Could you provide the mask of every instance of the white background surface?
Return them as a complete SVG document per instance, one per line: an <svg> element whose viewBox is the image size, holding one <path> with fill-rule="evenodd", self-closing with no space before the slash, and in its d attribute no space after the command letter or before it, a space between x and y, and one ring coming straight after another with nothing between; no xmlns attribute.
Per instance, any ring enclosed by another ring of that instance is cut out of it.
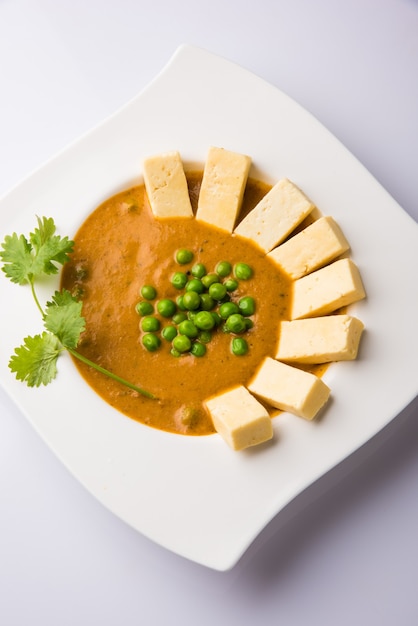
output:
<svg viewBox="0 0 418 626"><path fill-rule="evenodd" d="M211 571L167 552L136 533L97 503L57 460L0 389L0 624L7 626L35 625L193 624L264 625L275 624L320 626L359 624L412 626L418 622L417 568L418 556L418 402L406 410L381 434L303 494L272 522L233 570L223 573ZM138 93L162 69L180 43L193 43L238 63L282 89L311 112L340 139L412 216L418 221L418 2L411 0L311 0L178 2L118 0L0 0L0 196L42 163Z"/></svg>

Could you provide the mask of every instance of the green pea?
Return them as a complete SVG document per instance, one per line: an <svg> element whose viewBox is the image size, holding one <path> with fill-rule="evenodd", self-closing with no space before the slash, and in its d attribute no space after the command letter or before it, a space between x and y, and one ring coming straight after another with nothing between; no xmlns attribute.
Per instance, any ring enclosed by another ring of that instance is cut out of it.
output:
<svg viewBox="0 0 418 626"><path fill-rule="evenodd" d="M219 326L222 322L222 318L220 316L217 312L211 312L211 314L214 320L215 324L215 326Z"/></svg>
<svg viewBox="0 0 418 626"><path fill-rule="evenodd" d="M159 330L160 328L160 322L157 318L150 316L146 316L142 318L141 323L141 329L145 332L154 332Z"/></svg>
<svg viewBox="0 0 418 626"><path fill-rule="evenodd" d="M201 357L205 355L206 353L206 346L202 343L201 343L197 341L195 342L194 342L191 349L191 353L195 356L197 357Z"/></svg>
<svg viewBox="0 0 418 626"><path fill-rule="evenodd" d="M187 319L194 323L195 318L198 312L199 311L193 310L195 311L191 310L187 312Z"/></svg>
<svg viewBox="0 0 418 626"><path fill-rule="evenodd" d="M248 330L254 327L254 323L249 317L245 318L246 329Z"/></svg>
<svg viewBox="0 0 418 626"><path fill-rule="evenodd" d="M198 337L200 341L200 342L205 343L205 344L210 342L212 338L212 334L211 332L207 330L204 330L199 333Z"/></svg>
<svg viewBox="0 0 418 626"><path fill-rule="evenodd" d="M233 302L226 302L221 304L219 308L219 314L221 318L226 320L230 315L235 314L240 312L240 310L237 304Z"/></svg>
<svg viewBox="0 0 418 626"><path fill-rule="evenodd" d="M163 338L166 340L171 342L177 335L178 334L177 330L174 326L170 325L166 325L163 329L161 333Z"/></svg>
<svg viewBox="0 0 418 626"><path fill-rule="evenodd" d="M148 333L143 335L142 339L142 343L145 348L149 351L151 352L156 351L159 347L161 343L161 342L160 338L156 335L152 333Z"/></svg>
<svg viewBox="0 0 418 626"><path fill-rule="evenodd" d="M227 292L226 287L221 283L214 283L210 285L209 290L209 294L213 299L218 301L222 300L225 296Z"/></svg>
<svg viewBox="0 0 418 626"><path fill-rule="evenodd" d="M179 324L178 330L181 335L184 335L190 338L194 338L197 337L198 333L198 329L195 324L191 321L189 320L185 320Z"/></svg>
<svg viewBox="0 0 418 626"><path fill-rule="evenodd" d="M242 315L246 316L250 316L254 314L255 312L255 299L250 296L245 296L238 301L238 306Z"/></svg>
<svg viewBox="0 0 418 626"><path fill-rule="evenodd" d="M189 426L195 422L196 422L199 416L198 410L197 409L193 407L189 407L185 406L182 411L181 414L181 421L183 425Z"/></svg>
<svg viewBox="0 0 418 626"><path fill-rule="evenodd" d="M188 277L186 273L181 272L177 272L172 276L171 281L172 285L177 289L183 289L186 285L188 281Z"/></svg>
<svg viewBox="0 0 418 626"><path fill-rule="evenodd" d="M191 347L192 344L190 338L185 335L177 335L173 340L172 345L174 350L175 350L180 353L184 353L190 351Z"/></svg>
<svg viewBox="0 0 418 626"><path fill-rule="evenodd" d="M142 297L146 299L147 300L152 300L156 298L157 292L155 288L151 285L143 285L140 292Z"/></svg>
<svg viewBox="0 0 418 626"><path fill-rule="evenodd" d="M175 302L171 300L166 298L161 300L157 303L157 309L161 316L167 318L168 318L175 314L175 313L177 309L176 304Z"/></svg>
<svg viewBox="0 0 418 626"><path fill-rule="evenodd" d="M230 278L224 282L225 287L228 292L231 292L235 291L238 287L238 282L234 279Z"/></svg>
<svg viewBox="0 0 418 626"><path fill-rule="evenodd" d="M228 331L233 333L238 334L246 330L246 325L244 317L240 314L231 314L226 321L226 327Z"/></svg>
<svg viewBox="0 0 418 626"><path fill-rule="evenodd" d="M181 356L181 351L180 353L177 349L173 348L170 351L171 355L177 358Z"/></svg>
<svg viewBox="0 0 418 626"><path fill-rule="evenodd" d="M215 300L207 293L202 293L200 297L201 298L200 307L202 310L207 311L211 311L215 306Z"/></svg>
<svg viewBox="0 0 418 626"><path fill-rule="evenodd" d="M176 302L178 307L181 311L185 311L186 310L186 306L185 308L183 300L183 295L176 297Z"/></svg>
<svg viewBox="0 0 418 626"><path fill-rule="evenodd" d="M231 346L232 353L235 355L240 356L247 354L248 350L248 344L247 342L244 338L236 337L232 339Z"/></svg>
<svg viewBox="0 0 418 626"><path fill-rule="evenodd" d="M187 317L186 313L182 312L179 312L172 316L172 319L173 323L178 325L179 324L183 321L187 319Z"/></svg>
<svg viewBox="0 0 418 626"><path fill-rule="evenodd" d="M218 283L220 279L219 280L219 276L215 273L209 273L202 277L202 282L204 286L208 289L214 283Z"/></svg>
<svg viewBox="0 0 418 626"><path fill-rule="evenodd" d="M186 285L186 291L194 291L199 294L203 293L204 289L204 286L200 279L196 278L192 278Z"/></svg>
<svg viewBox="0 0 418 626"><path fill-rule="evenodd" d="M215 326L215 322L210 312L206 311L200 311L195 315L194 323L197 328L201 330L210 330Z"/></svg>
<svg viewBox="0 0 418 626"><path fill-rule="evenodd" d="M201 278L207 273L206 268L203 263L197 263L192 267L191 272L191 274L195 277L200 279Z"/></svg>
<svg viewBox="0 0 418 626"><path fill-rule="evenodd" d="M193 259L194 255L193 252L187 249L178 249L176 253L175 258L178 263L183 265L186 264L190 263Z"/></svg>
<svg viewBox="0 0 418 626"><path fill-rule="evenodd" d="M154 312L154 308L152 304L150 302L146 301L141 301L137 303L136 307L135 307L138 314L142 316L146 315L150 315Z"/></svg>
<svg viewBox="0 0 418 626"><path fill-rule="evenodd" d="M215 270L217 274L221 277L225 277L227 276L231 273L232 269L232 268L231 264L227 261L220 261L216 266Z"/></svg>
<svg viewBox="0 0 418 626"><path fill-rule="evenodd" d="M244 263L240 262L242 263L237 263L234 267L234 276L240 280L247 280L251 278L253 274L253 270L252 269L248 264Z"/></svg>
<svg viewBox="0 0 418 626"><path fill-rule="evenodd" d="M200 305L200 295L194 291L189 291L183 294L183 304L186 310L196 310Z"/></svg>

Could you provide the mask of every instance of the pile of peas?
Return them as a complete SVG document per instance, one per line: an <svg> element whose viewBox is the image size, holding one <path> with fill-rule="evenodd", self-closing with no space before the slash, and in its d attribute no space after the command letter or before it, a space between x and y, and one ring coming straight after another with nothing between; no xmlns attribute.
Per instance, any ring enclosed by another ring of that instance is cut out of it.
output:
<svg viewBox="0 0 418 626"><path fill-rule="evenodd" d="M157 300L157 289L151 285L143 285L140 292L142 299L136 304L136 311L141 316L140 327L142 334L142 344L148 351L153 352L159 349L163 340L171 343L171 354L176 357L190 353L197 357L204 356L214 331L219 330L233 335L231 342L231 352L239 357L248 353L248 343L243 336L254 324L250 318L255 312L255 299L250 296L244 296L235 302L230 297L238 289L239 281L249 280L253 274L252 268L245 263L238 263L233 266L227 261L220 261L213 272L208 272L203 263L195 263L189 271L176 271L171 278L171 283L179 292L179 296L174 300L167 298ZM176 262L181 266L191 264L195 255L189 249L178 249L175 256Z"/></svg>

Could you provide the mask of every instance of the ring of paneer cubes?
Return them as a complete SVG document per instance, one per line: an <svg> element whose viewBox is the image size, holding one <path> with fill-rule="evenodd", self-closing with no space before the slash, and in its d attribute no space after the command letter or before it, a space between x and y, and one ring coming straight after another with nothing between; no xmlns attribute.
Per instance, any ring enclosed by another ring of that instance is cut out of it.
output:
<svg viewBox="0 0 418 626"><path fill-rule="evenodd" d="M345 314L332 314L338 310L362 299L366 296L359 270L353 261L344 255L349 249L349 244L337 223L329 216L321 216L297 234L291 234L317 207L293 182L286 178L279 180L243 220L237 223L251 163L251 157L218 147L210 147L205 165L196 214L197 219L246 239L259 247L278 268L293 279L293 292L290 320L278 321L278 343L274 357L266 357L246 383L224 391L204 401L216 430L233 450L240 450L269 441L273 436L272 420L263 403L309 420L315 418L330 396L331 389L317 376L298 368L296 364L315 364L356 359L364 325L358 318ZM144 180L152 211L156 217L193 217L185 173L179 152L174 151L146 159L144 163Z"/></svg>

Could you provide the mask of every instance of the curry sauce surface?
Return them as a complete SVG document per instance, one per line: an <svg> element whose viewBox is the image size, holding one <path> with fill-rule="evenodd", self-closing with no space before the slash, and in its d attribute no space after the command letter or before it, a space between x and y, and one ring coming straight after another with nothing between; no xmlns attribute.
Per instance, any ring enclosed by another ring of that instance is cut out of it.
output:
<svg viewBox="0 0 418 626"><path fill-rule="evenodd" d="M82 225L75 237L75 248L71 260L63 269L62 286L82 299L86 328L78 349L86 357L134 384L153 393L158 399L148 399L77 361L76 366L89 384L111 405L128 416L153 427L182 434L205 435L214 432L211 420L202 403L207 398L237 384L246 384L265 356L274 356L278 337L278 321L288 318L291 288L290 279L279 271L260 249L243 239L207 225L192 218L172 219L155 219L150 209L144 187L140 185L111 197L96 209ZM142 285L149 284L157 287L157 299L170 298L174 300L181 293L171 285L171 277L175 271L189 272L195 263L202 262L210 273L220 260L227 260L233 265L238 262L248 263L254 271L251 280L239 281L239 289L231 295L234 301L245 295L253 296L257 302L253 328L244 334L250 349L246 356L234 356L230 350L231 335L218 330L214 331L205 356L199 358L189 354L176 358L170 354L171 343L162 339L160 349L149 353L141 344L140 318L135 309ZM241 215L248 213L269 189L265 184L249 179ZM188 174L191 201L195 210L202 173ZM175 253L180 247L194 251L194 260L189 264L181 267L175 260ZM186 409L195 417L190 424L183 423L182 417Z"/></svg>

